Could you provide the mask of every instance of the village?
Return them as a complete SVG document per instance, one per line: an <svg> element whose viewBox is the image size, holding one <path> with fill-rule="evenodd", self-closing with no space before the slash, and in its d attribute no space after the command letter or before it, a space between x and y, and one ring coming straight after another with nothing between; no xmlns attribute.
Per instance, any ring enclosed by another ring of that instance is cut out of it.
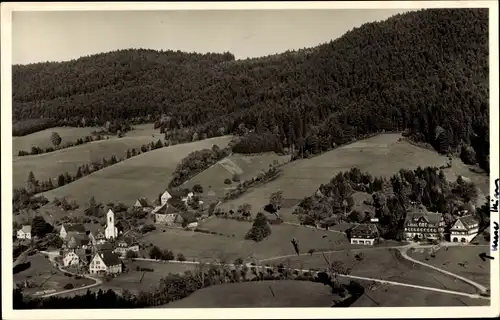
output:
<svg viewBox="0 0 500 320"><path fill-rule="evenodd" d="M115 221L115 213L110 208L106 214L106 224L104 230L87 230L83 224L73 223L62 223L58 229L58 235L63 240L56 257L52 257L56 267L78 274L87 274L99 276L113 276L124 272L124 259L136 259L143 245L138 240L139 236L132 230L122 230L117 228ZM443 215L439 213L427 211L424 206L414 203L412 208L408 210L404 224L404 239L408 242L415 243L424 242L436 245L449 242L459 244L471 243L480 232L478 219L464 210L459 213L455 221L451 224L446 224ZM164 191L159 198L159 205L154 206L145 198L138 198L134 205L134 210L142 210L152 217L156 225L176 229L194 230L198 227L199 221L209 218L207 214L196 217L182 215L183 211L178 208L182 206L187 207L193 200L194 192L187 189ZM381 238L377 227L378 219L374 218L368 223L356 223L346 231L350 244L354 245L375 246L380 242ZM31 233L31 225L23 225L17 232L17 240L22 241L34 240ZM282 223L278 210L267 210L265 216L269 224L278 224ZM328 226L323 227L319 224L314 228L328 230ZM203 201L195 198L199 205L203 205Z"/></svg>

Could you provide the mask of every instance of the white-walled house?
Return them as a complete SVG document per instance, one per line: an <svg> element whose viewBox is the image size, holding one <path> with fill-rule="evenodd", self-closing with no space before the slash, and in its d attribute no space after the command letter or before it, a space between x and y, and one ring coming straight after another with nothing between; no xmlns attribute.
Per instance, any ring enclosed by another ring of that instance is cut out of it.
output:
<svg viewBox="0 0 500 320"><path fill-rule="evenodd" d="M376 225L372 224L360 224L353 227L350 231L350 243L353 244L374 245L378 241L379 237L379 233Z"/></svg>
<svg viewBox="0 0 500 320"><path fill-rule="evenodd" d="M160 204L161 206L165 205L168 201L168 200L172 198L171 194L167 191L165 191L160 197Z"/></svg>
<svg viewBox="0 0 500 320"><path fill-rule="evenodd" d="M443 239L446 223L442 214L441 213L429 212L422 206L410 209L407 213L404 226L404 237L408 240L412 240L416 238L423 240L427 239L430 240L438 240Z"/></svg>
<svg viewBox="0 0 500 320"><path fill-rule="evenodd" d="M89 266L89 272L92 274L117 274L122 272L122 262L118 255L110 251L103 251L95 254L92 259Z"/></svg>
<svg viewBox="0 0 500 320"><path fill-rule="evenodd" d="M458 242L467 243L473 240L477 235L479 231L479 221L475 217L471 215L466 215L468 216L463 216L458 218L452 226L450 230L450 242Z"/></svg>
<svg viewBox="0 0 500 320"><path fill-rule="evenodd" d="M80 255L75 252L76 251L71 250L66 252L63 258L63 264L65 267L74 266L79 266L86 265L87 261L85 261L85 256Z"/></svg>
<svg viewBox="0 0 500 320"><path fill-rule="evenodd" d="M17 231L17 239L31 239L31 225L23 225L22 228Z"/></svg>
<svg viewBox="0 0 500 320"><path fill-rule="evenodd" d="M126 256L127 251L139 252L140 246L139 248L139 243L135 241L131 238L126 237L116 242L116 247L114 250L114 252L124 257Z"/></svg>

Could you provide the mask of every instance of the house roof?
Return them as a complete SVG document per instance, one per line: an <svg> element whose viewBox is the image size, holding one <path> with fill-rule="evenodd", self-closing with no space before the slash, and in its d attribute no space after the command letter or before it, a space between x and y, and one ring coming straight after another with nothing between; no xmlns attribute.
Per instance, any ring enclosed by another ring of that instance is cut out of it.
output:
<svg viewBox="0 0 500 320"><path fill-rule="evenodd" d="M440 221L442 217L442 213L431 212L427 211L425 207L421 206L413 208L411 208L407 213L405 221L406 222L407 222L411 220L417 220L422 217L426 219L429 223L435 225L439 224Z"/></svg>
<svg viewBox="0 0 500 320"><path fill-rule="evenodd" d="M472 225L476 225L479 223L477 219L473 216L472 215L468 215L466 216L460 217L456 220L460 220L464 225L467 229L470 229Z"/></svg>
<svg viewBox="0 0 500 320"><path fill-rule="evenodd" d="M100 244L96 246L97 250L102 251L108 251L113 250L113 248L112 244L111 244L107 242Z"/></svg>
<svg viewBox="0 0 500 320"><path fill-rule="evenodd" d="M180 198L176 198L172 197L167 202L168 205L169 203L169 206L173 206L174 207L180 211L182 211L186 209L186 205L184 201L183 202Z"/></svg>
<svg viewBox="0 0 500 320"><path fill-rule="evenodd" d="M31 233L31 229L32 229L31 225L23 225L21 229L19 230L25 233Z"/></svg>
<svg viewBox="0 0 500 320"><path fill-rule="evenodd" d="M74 232L85 233L86 231L86 230L83 224L63 224L62 226L65 228L66 232Z"/></svg>
<svg viewBox="0 0 500 320"><path fill-rule="evenodd" d="M74 233L67 238L69 240L72 238L76 239L75 240L75 244L78 248L78 246L88 245L90 241L90 239L87 235L83 234Z"/></svg>
<svg viewBox="0 0 500 320"><path fill-rule="evenodd" d="M103 252L96 253L99 254L102 260L106 266L112 266L121 264L121 260L120 260L118 255L110 251L103 251Z"/></svg>
<svg viewBox="0 0 500 320"><path fill-rule="evenodd" d="M140 205L140 206L145 207L151 207L151 205L146 198L142 197L140 198L138 198L137 201Z"/></svg>
<svg viewBox="0 0 500 320"><path fill-rule="evenodd" d="M136 244L137 242L133 237L127 236L128 237L123 237L123 238L119 240L119 242L123 242L127 244L129 246Z"/></svg>
<svg viewBox="0 0 500 320"><path fill-rule="evenodd" d="M375 237L378 235L378 231L377 227L373 224L361 224L357 225L351 229L351 236L360 237Z"/></svg>
<svg viewBox="0 0 500 320"><path fill-rule="evenodd" d="M178 197L179 198L183 197L187 197L189 193L191 193L192 192L188 189L174 189L167 192L172 196L172 198Z"/></svg>

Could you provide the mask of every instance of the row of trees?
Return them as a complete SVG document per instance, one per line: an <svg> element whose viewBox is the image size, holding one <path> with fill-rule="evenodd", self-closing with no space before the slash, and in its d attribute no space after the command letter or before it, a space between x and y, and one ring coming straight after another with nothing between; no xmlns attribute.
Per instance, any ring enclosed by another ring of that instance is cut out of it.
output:
<svg viewBox="0 0 500 320"><path fill-rule="evenodd" d="M258 174L257 176L239 183L236 188L228 191L224 196L223 201L227 201L236 199L242 195L251 188L267 183L274 180L274 179L278 178L281 171L278 167L274 165L266 171Z"/></svg>
<svg viewBox="0 0 500 320"><path fill-rule="evenodd" d="M213 165L230 154L230 148L221 149L216 144L210 149L196 150L187 155L177 166L172 175L172 179L169 184L169 188L177 187L197 174Z"/></svg>
<svg viewBox="0 0 500 320"><path fill-rule="evenodd" d="M55 147L48 147L44 149L36 146L32 146L31 151L19 150L18 156L23 156L40 154L49 153L54 151L72 147L85 144L94 141L99 141L105 139L105 137L101 135L88 136L88 135L83 138L79 138L74 142L67 142L61 146L62 139L57 132L53 132L51 136L51 140Z"/></svg>

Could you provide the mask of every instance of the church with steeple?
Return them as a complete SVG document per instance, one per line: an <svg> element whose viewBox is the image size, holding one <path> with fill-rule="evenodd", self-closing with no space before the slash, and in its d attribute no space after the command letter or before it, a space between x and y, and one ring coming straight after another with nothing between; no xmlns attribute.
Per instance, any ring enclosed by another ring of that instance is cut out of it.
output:
<svg viewBox="0 0 500 320"><path fill-rule="evenodd" d="M115 225L114 217L114 213L110 208L109 211L107 213L107 225L105 231L105 235L106 239L116 239L118 235L118 231L116 226Z"/></svg>

